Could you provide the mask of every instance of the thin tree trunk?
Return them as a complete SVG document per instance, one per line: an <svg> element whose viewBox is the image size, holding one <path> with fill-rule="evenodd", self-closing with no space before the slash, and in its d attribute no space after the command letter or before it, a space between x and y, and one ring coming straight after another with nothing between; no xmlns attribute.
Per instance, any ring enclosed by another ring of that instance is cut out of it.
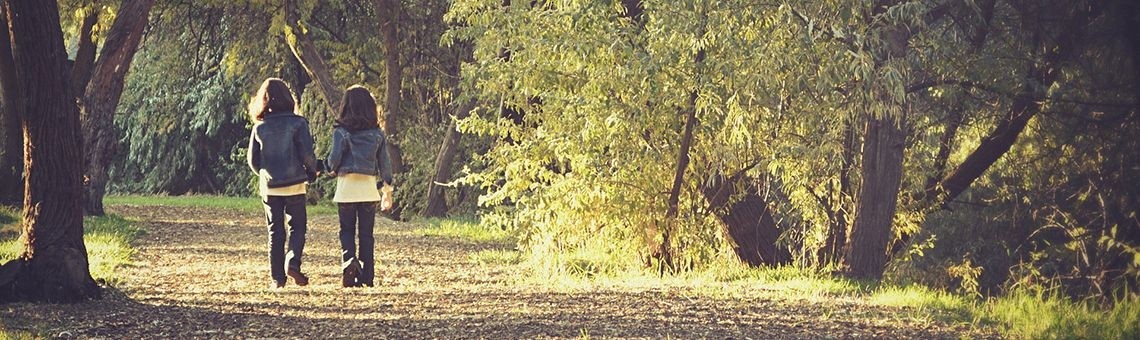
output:
<svg viewBox="0 0 1140 340"><path fill-rule="evenodd" d="M940 139L939 144L939 150L933 164L934 168L933 175L928 178L925 187L927 190L927 194L931 194L933 189L937 188L939 180L944 176L947 162L952 150L953 142L955 138L962 120L962 107L955 107L951 109L948 125L945 132Z"/></svg>
<svg viewBox="0 0 1140 340"><path fill-rule="evenodd" d="M429 185L427 200L427 205L423 214L426 217L441 217L446 216L448 208L444 192L445 187L440 184L450 182L452 174L451 170L455 157L458 153L461 134L457 129L457 123L454 119L449 125L449 129L442 143L434 165L435 170L432 181ZM469 102L458 110L456 120L468 117L470 111L474 106L475 102Z"/></svg>
<svg viewBox="0 0 1140 340"><path fill-rule="evenodd" d="M0 51L0 205L16 206L22 204L24 195L23 162L23 133L21 125L22 103L22 87L18 86L16 75L16 66L12 55L6 10L0 16Z"/></svg>
<svg viewBox="0 0 1140 340"><path fill-rule="evenodd" d="M667 209L665 217L666 224L662 231L662 242L657 252L662 264L661 269L662 273L667 269L672 272L677 269L673 261L674 254L671 245L671 240L674 224L679 212L679 196L684 183L684 176L690 161L690 153L693 137L693 132L697 124L696 109L697 91L693 90L690 94L686 107L686 117L682 132L675 173L667 202ZM698 51L694 59L695 64L699 67L705 60L706 53L703 49Z"/></svg>
<svg viewBox="0 0 1140 340"><path fill-rule="evenodd" d="M319 94L325 102L329 117L334 117L340 108L342 96L340 87L335 83L327 65L324 61L311 38L301 27L299 10L297 6L296 0L286 0L284 6L286 17L286 40L291 50L307 71L319 90Z"/></svg>
<svg viewBox="0 0 1140 340"><path fill-rule="evenodd" d="M399 62L399 40L398 33L400 12L401 8L399 0L375 0L374 4L381 21L381 29L385 47L386 82L384 112L383 118L385 127L385 132L388 137L388 152L394 172L401 173L406 170L402 157L403 153L399 143L399 129L397 125L397 119L400 115L401 99L402 69Z"/></svg>
<svg viewBox="0 0 1140 340"><path fill-rule="evenodd" d="M65 52L56 1L23 1L5 0L3 4L5 14L11 19L7 28L11 32L12 54L16 67L16 84L26 90L22 120L26 131L25 154L26 193L24 200L22 231L23 251L19 258L0 266L0 301L26 300L31 301L76 302L100 296L100 289L90 275L86 249L83 241L82 180L82 139L77 108L71 98Z"/></svg>
<svg viewBox="0 0 1140 340"><path fill-rule="evenodd" d="M93 72L84 97L81 114L84 140L86 147L85 212L90 215L100 216L105 214L102 201L105 194L108 178L108 168L118 143L118 136L113 124L114 114L120 100L125 83L126 76L149 20L149 13L156 0L129 0L124 1L109 32Z"/></svg>
<svg viewBox="0 0 1140 340"><path fill-rule="evenodd" d="M835 197L828 208L831 216L831 222L826 240L819 257L819 263L836 263L841 259L847 244L849 222L848 218L850 201L854 197L851 175L855 162L856 135L854 122L847 122L844 127L844 138L842 144L842 154L839 178L839 187Z"/></svg>
<svg viewBox="0 0 1140 340"><path fill-rule="evenodd" d="M98 8L92 10L85 17L80 30L79 35L78 48L76 54L75 61L72 65L70 72L71 86L72 93L77 97L81 97L86 91L86 87L89 82L96 55L96 47L92 37L92 32L94 25L98 22L99 14Z"/></svg>

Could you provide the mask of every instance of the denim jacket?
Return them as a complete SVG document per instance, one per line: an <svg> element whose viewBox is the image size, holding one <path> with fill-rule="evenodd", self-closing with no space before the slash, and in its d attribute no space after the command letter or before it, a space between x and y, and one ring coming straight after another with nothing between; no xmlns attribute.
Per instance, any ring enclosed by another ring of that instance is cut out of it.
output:
<svg viewBox="0 0 1140 340"><path fill-rule="evenodd" d="M354 173L378 176L381 182L377 183L377 187L392 183L392 175L391 164L387 151L385 134L378 128L369 129L351 132L343 127L334 128L332 145L327 159L329 171L333 171L337 173Z"/></svg>
<svg viewBox="0 0 1140 340"><path fill-rule="evenodd" d="M257 124L252 128L247 155L247 163L252 170L260 175L262 169L267 172L267 185L272 188L289 186L315 179L317 175L317 163L314 152L313 139L309 129L308 121L304 117L288 112L266 114L263 122Z"/></svg>

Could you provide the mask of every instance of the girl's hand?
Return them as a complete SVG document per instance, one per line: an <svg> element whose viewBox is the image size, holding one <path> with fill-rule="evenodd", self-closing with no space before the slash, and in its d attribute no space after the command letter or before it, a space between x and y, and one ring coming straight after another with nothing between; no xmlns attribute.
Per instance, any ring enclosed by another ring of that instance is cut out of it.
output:
<svg viewBox="0 0 1140 340"><path fill-rule="evenodd" d="M392 192L393 194L394 188L390 185L384 185L380 190L382 194L382 198L380 203L380 207L382 211L388 211L392 209L394 205Z"/></svg>

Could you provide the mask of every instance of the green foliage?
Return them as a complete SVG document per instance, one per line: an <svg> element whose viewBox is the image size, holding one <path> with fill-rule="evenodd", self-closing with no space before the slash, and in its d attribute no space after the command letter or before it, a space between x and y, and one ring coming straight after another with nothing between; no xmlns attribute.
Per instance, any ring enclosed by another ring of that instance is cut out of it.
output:
<svg viewBox="0 0 1140 340"><path fill-rule="evenodd" d="M482 170L471 171L463 182L488 191L479 201L485 206L501 206L488 221L501 221L522 231L522 242L536 260L547 261L588 248L592 256L613 256L635 261L646 256L644 248L661 241L663 232L671 233L669 247L681 249L682 263L707 263L722 242L718 225L705 209L699 189L702 182L716 173L736 173L767 157L764 130L777 98L763 86L774 81L765 74L739 71L767 69L765 54L773 52L763 36L772 30L771 13L759 8L741 11L733 4L701 5L667 2L646 4L649 19L644 30L621 16L620 3L593 1L567 3L517 4L506 9L493 2L467 1L454 4L448 17L462 24L447 36L453 42L472 41L476 60L465 66L464 74L480 98L493 98L460 125L465 132L496 139L494 147L475 161ZM692 168L682 185L681 214L676 222L663 220L678 153L684 110L696 109L702 124L695 133ZM582 268L581 261L549 264ZM706 61L694 62L697 51L708 54ZM689 93L697 93L695 108L688 103Z"/></svg>
<svg viewBox="0 0 1140 340"><path fill-rule="evenodd" d="M261 80L276 73L270 61L285 55L279 44L268 44L279 48L265 49L266 43L277 39L263 30L250 30L250 26L269 26L269 18L260 10L250 8L193 4L179 5L168 4L154 9L159 15L151 21L153 26L135 58L116 118L116 126L121 136L117 160L110 170L112 192L184 194L189 193L206 193L246 195L252 192L248 181L252 174L245 165L244 150L249 134L246 106L249 97Z"/></svg>

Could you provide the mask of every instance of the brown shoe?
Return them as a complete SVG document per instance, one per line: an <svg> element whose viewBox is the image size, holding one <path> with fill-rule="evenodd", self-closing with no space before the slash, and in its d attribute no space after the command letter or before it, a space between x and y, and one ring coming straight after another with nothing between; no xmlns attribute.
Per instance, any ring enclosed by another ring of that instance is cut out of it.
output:
<svg viewBox="0 0 1140 340"><path fill-rule="evenodd" d="M294 282L299 286L305 286L309 283L309 279L305 274L301 273L299 269L292 268L288 268L286 273L289 277L293 278Z"/></svg>
<svg viewBox="0 0 1140 340"><path fill-rule="evenodd" d="M358 262L354 260L350 260L350 262L345 267L343 271L342 280L342 287L357 287L360 285L356 282L360 272L360 267Z"/></svg>

